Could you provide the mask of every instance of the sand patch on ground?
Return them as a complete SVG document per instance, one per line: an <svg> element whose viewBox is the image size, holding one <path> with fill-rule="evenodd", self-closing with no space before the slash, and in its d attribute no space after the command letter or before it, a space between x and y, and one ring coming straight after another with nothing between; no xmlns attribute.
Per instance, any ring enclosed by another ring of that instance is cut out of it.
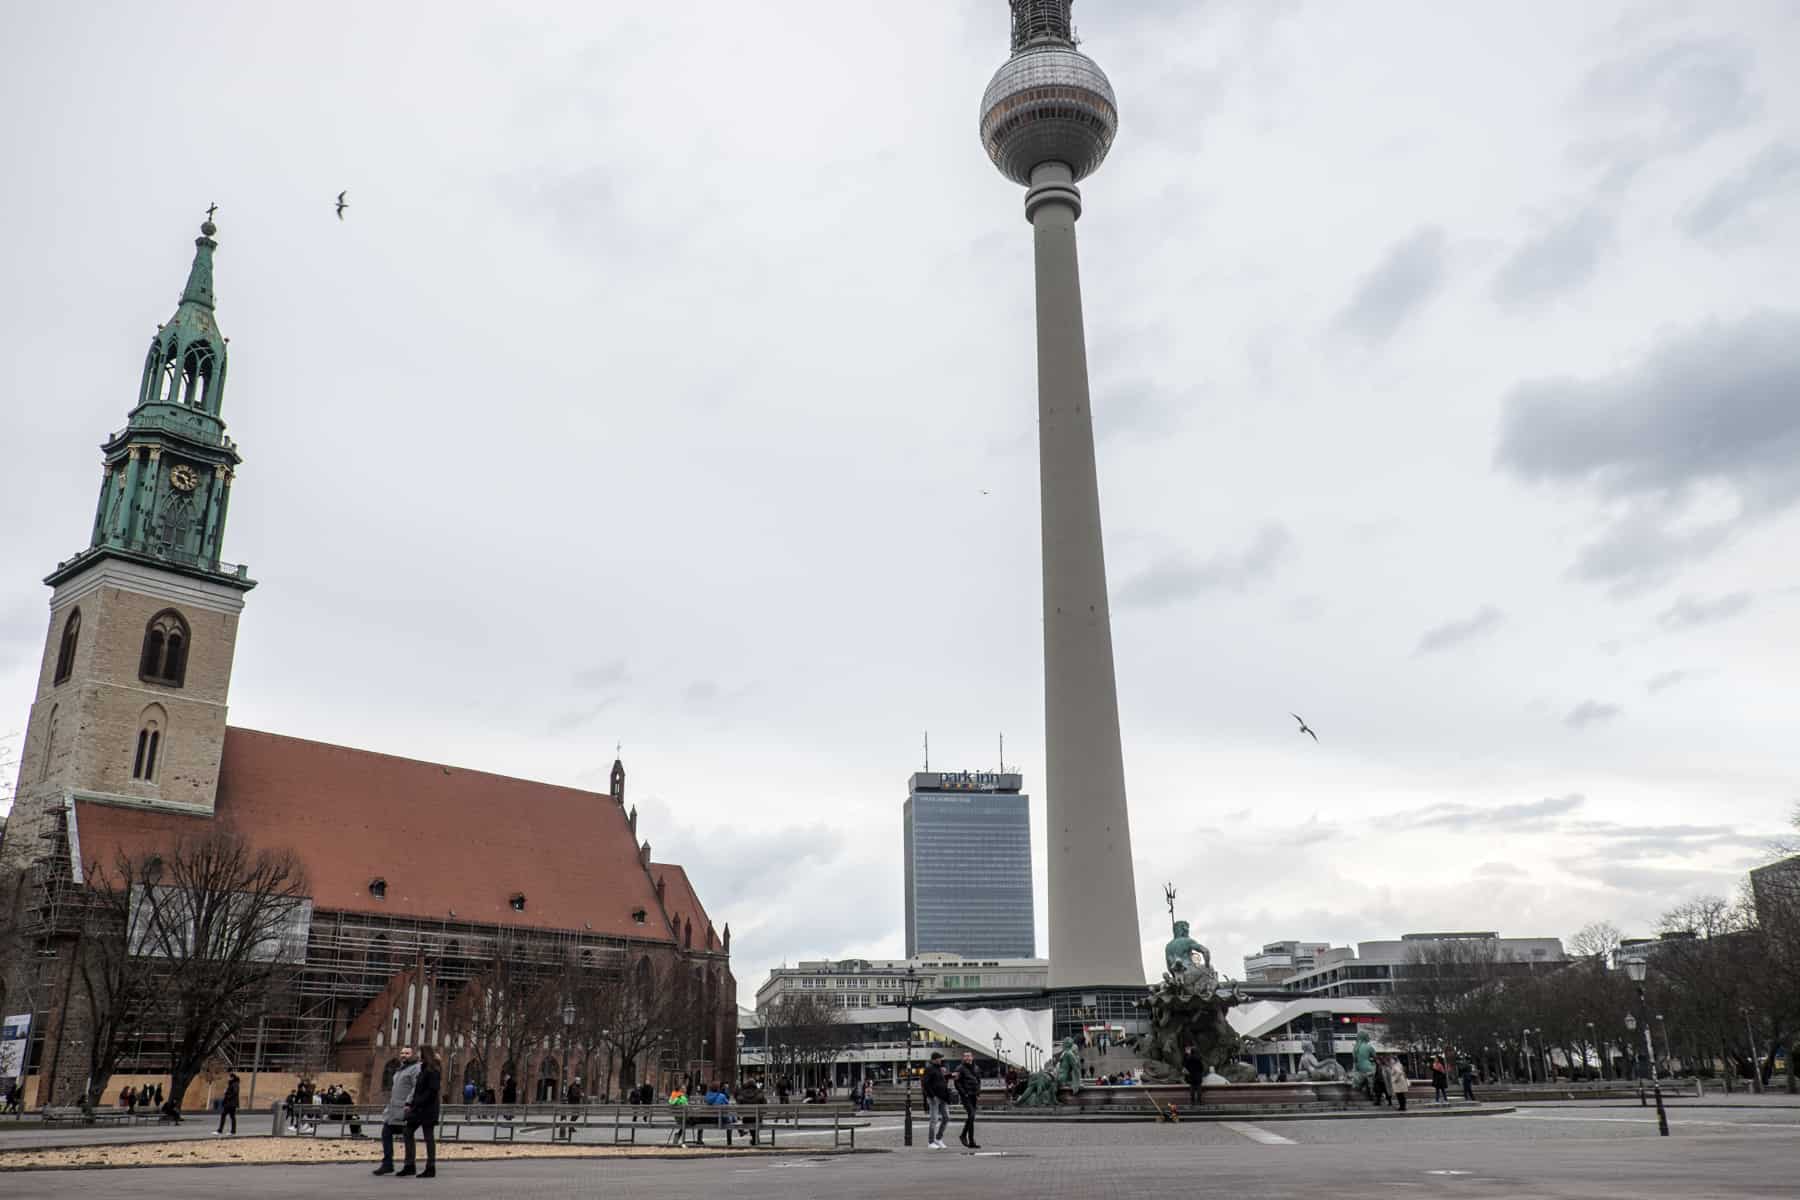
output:
<svg viewBox="0 0 1800 1200"><path fill-rule="evenodd" d="M380 1159L379 1142L245 1136L212 1140L188 1140L0 1151L0 1171L65 1168L364 1163L372 1168ZM829 1148L762 1149L682 1148L663 1146L557 1145L525 1143L450 1143L439 1143L436 1155L444 1162L524 1158L672 1158L835 1153Z"/></svg>

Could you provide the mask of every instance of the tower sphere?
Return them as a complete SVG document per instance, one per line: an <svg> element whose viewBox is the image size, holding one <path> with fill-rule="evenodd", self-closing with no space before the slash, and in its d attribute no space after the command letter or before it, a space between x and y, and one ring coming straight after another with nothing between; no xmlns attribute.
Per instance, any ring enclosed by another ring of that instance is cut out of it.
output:
<svg viewBox="0 0 1800 1200"><path fill-rule="evenodd" d="M1032 168L1047 162L1063 162L1077 182L1098 168L1110 149L1117 127L1116 99L1108 78L1092 59L1070 46L1051 44L1024 47L999 68L987 88L981 105L980 134L990 158L1003 175L1017 183L1029 186Z"/></svg>

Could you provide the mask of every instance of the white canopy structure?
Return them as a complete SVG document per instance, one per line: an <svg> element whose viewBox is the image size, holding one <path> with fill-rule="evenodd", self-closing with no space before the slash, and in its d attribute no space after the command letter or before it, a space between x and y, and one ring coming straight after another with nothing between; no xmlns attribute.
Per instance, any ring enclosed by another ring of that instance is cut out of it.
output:
<svg viewBox="0 0 1800 1200"><path fill-rule="evenodd" d="M1050 1009L996 1008L913 1008L913 1023L987 1056L1022 1069L1028 1068L1026 1047L1029 1043L1041 1048L1045 1058L1049 1055L1053 1033L1053 1014ZM1000 1037L1000 1052L995 1054L995 1035Z"/></svg>

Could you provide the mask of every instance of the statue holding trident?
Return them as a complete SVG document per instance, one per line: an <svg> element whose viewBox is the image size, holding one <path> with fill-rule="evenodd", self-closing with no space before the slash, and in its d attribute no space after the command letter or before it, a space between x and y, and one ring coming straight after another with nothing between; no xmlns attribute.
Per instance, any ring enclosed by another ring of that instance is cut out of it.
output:
<svg viewBox="0 0 1800 1200"><path fill-rule="evenodd" d="M1174 917L1175 890L1172 884L1165 884L1165 896L1171 917L1173 938L1165 948L1165 964L1171 978L1180 978L1194 972L1191 978L1198 979L1202 971L1217 979L1213 971L1209 949L1189 935L1189 923ZM1200 963L1193 961L1196 954L1200 956Z"/></svg>
<svg viewBox="0 0 1800 1200"><path fill-rule="evenodd" d="M1165 947L1165 975L1150 991L1149 1037L1140 1045L1147 1079L1182 1079L1187 1050L1191 1047L1209 1068L1209 1081L1225 1082L1216 1072L1254 1073L1254 1069L1238 1062L1239 1039L1226 1020L1227 1011L1243 999L1233 986L1222 986L1208 949L1190 935L1189 923L1175 917L1176 890L1171 883L1163 890L1170 914L1172 937Z"/></svg>

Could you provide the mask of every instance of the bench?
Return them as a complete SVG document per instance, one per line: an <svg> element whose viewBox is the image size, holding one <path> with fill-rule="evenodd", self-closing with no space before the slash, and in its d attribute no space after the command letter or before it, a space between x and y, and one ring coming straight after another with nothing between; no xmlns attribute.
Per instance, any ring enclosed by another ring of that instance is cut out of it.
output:
<svg viewBox="0 0 1800 1200"><path fill-rule="evenodd" d="M77 1122L85 1124L114 1123L128 1123L137 1118L136 1114L118 1106L96 1107L91 1110L84 1110L79 1106L47 1106L40 1111L41 1119L46 1123ZM154 1117L156 1113L152 1112L147 1116Z"/></svg>

